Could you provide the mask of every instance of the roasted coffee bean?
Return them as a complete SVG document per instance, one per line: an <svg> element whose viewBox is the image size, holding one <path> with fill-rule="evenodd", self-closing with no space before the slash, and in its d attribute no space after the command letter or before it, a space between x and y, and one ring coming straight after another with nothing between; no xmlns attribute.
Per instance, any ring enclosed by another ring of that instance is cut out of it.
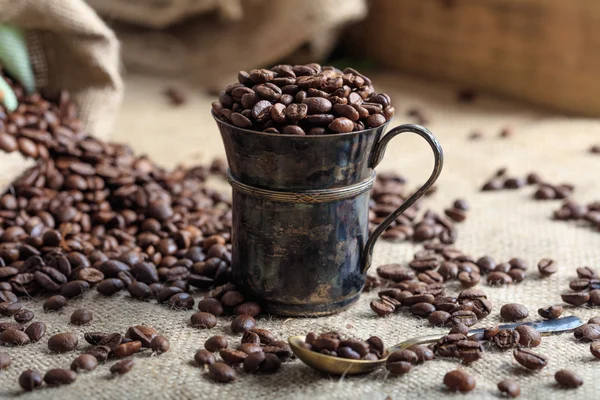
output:
<svg viewBox="0 0 600 400"><path fill-rule="evenodd" d="M88 282L81 280L74 280L76 281L71 281L64 284L61 289L60 294L66 298L72 298L81 295L88 290L90 286Z"/></svg>
<svg viewBox="0 0 600 400"><path fill-rule="evenodd" d="M226 348L219 350L219 354L224 361L228 364L233 365L237 364L241 364L247 356L247 354L241 351Z"/></svg>
<svg viewBox="0 0 600 400"><path fill-rule="evenodd" d="M86 325L92 322L93 318L93 316L92 312L86 309L79 309L75 311L74 311L70 318L71 324L82 326L80 325Z"/></svg>
<svg viewBox="0 0 600 400"><path fill-rule="evenodd" d="M557 272L558 268L556 261L549 259L546 258L539 261L538 266L539 271L542 276L549 276Z"/></svg>
<svg viewBox="0 0 600 400"><path fill-rule="evenodd" d="M42 375L38 371L29 369L23 372L19 377L19 384L23 390L27 391L31 391L42 386L43 382Z"/></svg>
<svg viewBox="0 0 600 400"><path fill-rule="evenodd" d="M262 363L266 358L266 354L262 352L256 352L251 354L250 354L244 359L243 364L243 368L245 372L249 373L256 372L259 368Z"/></svg>
<svg viewBox="0 0 600 400"><path fill-rule="evenodd" d="M252 329L256 327L256 323L253 317L248 315L239 315L234 318L231 324L231 329L233 333L243 333Z"/></svg>
<svg viewBox="0 0 600 400"><path fill-rule="evenodd" d="M416 362L420 363L431 360L434 358L434 354L432 350L425 346L421 345L414 345L408 348L408 350L410 350L414 353L415 353L417 357L417 361Z"/></svg>
<svg viewBox="0 0 600 400"><path fill-rule="evenodd" d="M479 282L481 278L480 274L476 272L469 272L463 271L458 274L458 278L461 283L463 287L471 287L476 286Z"/></svg>
<svg viewBox="0 0 600 400"><path fill-rule="evenodd" d="M210 378L217 382L222 383L233 382L236 378L235 371L228 365L222 362L216 362L209 365L208 369Z"/></svg>
<svg viewBox="0 0 600 400"><path fill-rule="evenodd" d="M91 355L96 358L99 363L104 362L108 359L109 354L111 353L111 349L107 346L96 346L89 348L83 353Z"/></svg>
<svg viewBox="0 0 600 400"><path fill-rule="evenodd" d="M420 303L428 303L432 304L434 302L435 298L432 294L426 293L424 294L414 295L403 300L402 304L406 306L411 306Z"/></svg>
<svg viewBox="0 0 600 400"><path fill-rule="evenodd" d="M249 331L258 335L260 339L260 343L264 345L270 345L276 341L275 337L270 331L263 329L258 328L254 328L249 330Z"/></svg>
<svg viewBox="0 0 600 400"><path fill-rule="evenodd" d="M559 318L562 314L563 310L562 306L551 306L547 308L542 308L538 309L538 314L542 317L548 319L555 319Z"/></svg>
<svg viewBox="0 0 600 400"><path fill-rule="evenodd" d="M481 273L486 274L494 270L496 266L495 262L492 258L488 256L484 256L484 257L479 258L476 263L479 268Z"/></svg>
<svg viewBox="0 0 600 400"><path fill-rule="evenodd" d="M27 334L19 330L11 329L5 329L0 335L0 344L4 346L22 346L28 344L30 340Z"/></svg>
<svg viewBox="0 0 600 400"><path fill-rule="evenodd" d="M130 341L132 342L123 343L114 348L112 352L115 357L121 358L130 356L138 352L142 347L141 341Z"/></svg>
<svg viewBox="0 0 600 400"><path fill-rule="evenodd" d="M590 324L600 325L600 317L593 317L589 319L587 323Z"/></svg>
<svg viewBox="0 0 600 400"><path fill-rule="evenodd" d="M140 300L144 300L150 298L152 294L150 287L146 284L142 282L134 281L127 288L128 291L133 298Z"/></svg>
<svg viewBox="0 0 600 400"><path fill-rule="evenodd" d="M591 288L591 282L596 280L588 279L577 279L570 282L569 285L570 288L575 291L581 291L586 290Z"/></svg>
<svg viewBox="0 0 600 400"><path fill-rule="evenodd" d="M78 341L77 334L70 332L65 333L60 333L53 336L49 338L48 342L48 346L49 350L53 352L60 353L68 352L73 350L77 347Z"/></svg>
<svg viewBox="0 0 600 400"><path fill-rule="evenodd" d="M507 273L496 271L490 273L487 277L487 283L491 286L498 286L512 283L513 281L511 277Z"/></svg>
<svg viewBox="0 0 600 400"><path fill-rule="evenodd" d="M447 373L444 377L443 381L450 391L459 391L464 393L472 391L476 385L475 379L465 371L461 370L454 370Z"/></svg>
<svg viewBox="0 0 600 400"><path fill-rule="evenodd" d="M113 350L122 343L124 338L121 334L117 333L112 333L104 336L98 343L101 346L105 346L111 349L111 351Z"/></svg>
<svg viewBox="0 0 600 400"><path fill-rule="evenodd" d="M513 268L507 273L511 278L514 283L519 283L523 281L526 277L527 275L526 271L521 269Z"/></svg>
<svg viewBox="0 0 600 400"><path fill-rule="evenodd" d="M22 305L18 302L3 302L1 303L0 304L0 315L7 316L12 316L19 312L21 309Z"/></svg>
<svg viewBox="0 0 600 400"><path fill-rule="evenodd" d="M521 325L513 329L519 333L519 344L524 347L538 347L541 343L541 334L534 328L530 326L525 325Z"/></svg>
<svg viewBox="0 0 600 400"><path fill-rule="evenodd" d="M44 302L43 307L45 311L58 311L65 307L67 303L67 298L61 295L54 295L49 298Z"/></svg>
<svg viewBox="0 0 600 400"><path fill-rule="evenodd" d="M95 369L98 365L98 360L93 356L89 354L82 354L75 359L71 364L70 369L76 372L85 371L91 371Z"/></svg>
<svg viewBox="0 0 600 400"><path fill-rule="evenodd" d="M516 321L524 319L528 317L528 311L526 307L520 304L514 303L510 303L502 306L500 312L502 318L507 321Z"/></svg>
<svg viewBox="0 0 600 400"><path fill-rule="evenodd" d="M528 349L522 349L518 348L514 350L513 354L516 361L523 366L529 369L536 370L542 369L547 365L548 361L545 357L534 352Z"/></svg>
<svg viewBox="0 0 600 400"><path fill-rule="evenodd" d="M500 381L497 386L500 392L501 392L507 396L513 398L519 397L520 393L520 388L519 384L515 381L511 379L505 379L501 381Z"/></svg>
<svg viewBox="0 0 600 400"><path fill-rule="evenodd" d="M110 278L102 281L97 285L97 291L101 294L107 296L111 296L115 294L125 288L125 284L121 279L115 278Z"/></svg>
<svg viewBox="0 0 600 400"><path fill-rule="evenodd" d="M404 267L399 264L387 264L377 268L377 273L381 278L393 280L395 282L400 282L415 279L415 273L411 270Z"/></svg>
<svg viewBox="0 0 600 400"><path fill-rule="evenodd" d="M131 359L127 359L118 362L112 366L111 365L110 372L114 375L123 375L131 371L135 365L135 361Z"/></svg>
<svg viewBox="0 0 600 400"><path fill-rule="evenodd" d="M432 325L437 326L442 326L446 324L450 320L451 316L451 314L447 312L443 311L435 311L431 313L430 313L428 317L428 320Z"/></svg>
<svg viewBox="0 0 600 400"><path fill-rule="evenodd" d="M197 351L194 357L194 359L198 366L203 367L206 365L210 365L214 363L215 363L215 358L213 354L206 350L202 349L198 351Z"/></svg>
<svg viewBox="0 0 600 400"><path fill-rule="evenodd" d="M410 308L411 313L418 316L423 317L427 317L433 312L437 309L432 304L424 302L420 302L422 303L417 303L412 305Z"/></svg>
<svg viewBox="0 0 600 400"><path fill-rule="evenodd" d="M45 373L44 378L44 382L49 385L56 385L54 386L69 384L73 383L77 377L77 373L71 370L67 369L51 369Z"/></svg>
<svg viewBox="0 0 600 400"><path fill-rule="evenodd" d="M32 342L36 342L38 341L45 335L46 331L46 325L42 322L33 322L26 328L24 332L29 338Z"/></svg>
<svg viewBox="0 0 600 400"><path fill-rule="evenodd" d="M24 324L30 321L34 318L34 314L33 311L26 309L21 309L12 317L16 320L15 321L21 324Z"/></svg>
<svg viewBox="0 0 600 400"><path fill-rule="evenodd" d="M11 364L11 359L8 353L6 352L0 352L0 370L8 368Z"/></svg>
<svg viewBox="0 0 600 400"><path fill-rule="evenodd" d="M478 322L477 317L474 312L470 311L457 311L453 313L452 312L450 322L455 325L461 323L467 326L471 326Z"/></svg>
<svg viewBox="0 0 600 400"><path fill-rule="evenodd" d="M565 369L561 369L555 373L555 379L560 386L567 388L576 388L583 385L583 379L574 372L570 370Z"/></svg>
<svg viewBox="0 0 600 400"><path fill-rule="evenodd" d="M567 303L576 306L580 306L588 302L590 298L590 296L588 292L574 292L572 293L565 293L561 295L562 300Z"/></svg>
<svg viewBox="0 0 600 400"><path fill-rule="evenodd" d="M157 336L152 339L152 340L150 344L150 348L156 353L161 354L169 351L170 349L170 343L169 341L166 337L162 336Z"/></svg>
<svg viewBox="0 0 600 400"><path fill-rule="evenodd" d="M592 342L590 345L590 351L592 355L596 358L600 358L600 342L596 341L597 342Z"/></svg>
<svg viewBox="0 0 600 400"><path fill-rule="evenodd" d="M489 328L485 329L483 333L483 339L486 340L493 340L493 338L497 335L500 330L499 326L497 324L496 326Z"/></svg>
<svg viewBox="0 0 600 400"><path fill-rule="evenodd" d="M466 336L467 335L469 331L468 326L462 323L458 323L457 325L456 323L450 331L449 334L461 334Z"/></svg>
<svg viewBox="0 0 600 400"><path fill-rule="evenodd" d="M574 334L575 338L585 342L590 342L600 340L600 325L595 324L591 324L587 323L575 329Z"/></svg>
<svg viewBox="0 0 600 400"><path fill-rule="evenodd" d="M171 309L180 310L186 310L193 309L195 301L191 295L187 293L176 293L168 300L168 304Z"/></svg>
<svg viewBox="0 0 600 400"><path fill-rule="evenodd" d="M589 267L579 267L581 268L577 268L577 274L579 278L588 279L597 279L599 278L595 270Z"/></svg>
<svg viewBox="0 0 600 400"><path fill-rule="evenodd" d="M371 309L379 316L385 316L391 314L396 310L396 306L390 303L383 300L373 300L370 304Z"/></svg>
<svg viewBox="0 0 600 400"><path fill-rule="evenodd" d="M224 309L222 304L219 300L212 298L205 298L200 300L198 304L198 309L201 311L210 313L216 316L220 316L224 314Z"/></svg>
<svg viewBox="0 0 600 400"><path fill-rule="evenodd" d="M217 318L213 315L209 313L205 312L200 312L193 314L191 318L190 317L191 324L194 328L207 329L214 328L217 324Z"/></svg>
<svg viewBox="0 0 600 400"><path fill-rule="evenodd" d="M501 349L505 349L515 347L520 344L520 335L518 331L514 330L506 329L502 329L497 332L493 339L497 347Z"/></svg>

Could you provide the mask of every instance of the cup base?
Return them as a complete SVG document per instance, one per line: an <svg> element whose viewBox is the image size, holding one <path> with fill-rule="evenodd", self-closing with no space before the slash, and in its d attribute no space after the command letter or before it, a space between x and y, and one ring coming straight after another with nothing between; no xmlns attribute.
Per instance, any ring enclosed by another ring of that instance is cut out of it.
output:
<svg viewBox="0 0 600 400"><path fill-rule="evenodd" d="M263 302L263 309L266 313L278 316L295 317L320 317L335 314L345 310L352 306L360 297L360 292L354 296L338 302L319 304L286 304Z"/></svg>

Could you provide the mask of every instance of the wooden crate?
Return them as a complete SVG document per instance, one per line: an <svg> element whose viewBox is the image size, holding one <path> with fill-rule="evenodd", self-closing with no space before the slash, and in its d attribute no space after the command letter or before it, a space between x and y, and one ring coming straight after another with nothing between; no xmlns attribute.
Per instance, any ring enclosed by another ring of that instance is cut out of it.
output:
<svg viewBox="0 0 600 400"><path fill-rule="evenodd" d="M570 113L600 117L600 0L374 0L371 4L370 14L355 31L352 42L362 54L386 66L398 68L433 77L444 78L465 86L504 94L531 101Z"/></svg>

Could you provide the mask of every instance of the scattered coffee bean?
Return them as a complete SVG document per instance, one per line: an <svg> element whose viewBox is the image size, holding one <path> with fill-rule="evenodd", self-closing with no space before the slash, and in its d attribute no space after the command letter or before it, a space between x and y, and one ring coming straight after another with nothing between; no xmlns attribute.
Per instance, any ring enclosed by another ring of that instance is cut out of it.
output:
<svg viewBox="0 0 600 400"><path fill-rule="evenodd" d="M217 320L215 316L209 313L205 312L199 312L191 315L191 326L201 329L211 329L217 325Z"/></svg>
<svg viewBox="0 0 600 400"><path fill-rule="evenodd" d="M111 365L110 372L114 375L123 375L131 371L135 365L135 361L131 359L127 359L118 362L112 366Z"/></svg>
<svg viewBox="0 0 600 400"><path fill-rule="evenodd" d="M20 309L13 317L17 323L24 324L31 321L34 317L35 316L33 312L33 311L26 309Z"/></svg>
<svg viewBox="0 0 600 400"><path fill-rule="evenodd" d="M443 381L450 391L459 391L464 393L472 391L476 385L475 379L469 374L463 370L454 370L447 373L446 374Z"/></svg>
<svg viewBox="0 0 600 400"><path fill-rule="evenodd" d="M60 333L53 336L49 338L48 342L48 346L49 350L53 352L60 353L68 352L73 350L77 347L78 341L77 334L70 332L65 333Z"/></svg>
<svg viewBox="0 0 600 400"><path fill-rule="evenodd" d="M560 386L567 388L576 388L584 384L582 378L572 371L565 369L561 369L555 373L555 379Z"/></svg>
<svg viewBox="0 0 600 400"><path fill-rule="evenodd" d="M514 398L519 397L520 393L520 387L518 383L512 379L505 379L500 382L499 382L497 386L500 392L501 392L509 397Z"/></svg>
<svg viewBox="0 0 600 400"><path fill-rule="evenodd" d="M73 383L77 377L77 373L71 370L67 369L52 369L47 371L44 377L44 381L46 384L55 386L69 384Z"/></svg>
<svg viewBox="0 0 600 400"><path fill-rule="evenodd" d="M548 364L548 360L543 356L536 353L528 349L524 349L516 348L513 353L515 360L520 364L529 369L536 370L542 369Z"/></svg>
<svg viewBox="0 0 600 400"><path fill-rule="evenodd" d="M219 350L219 354L223 360L227 363L231 365L241 364L247 356L247 354L241 351L226 348Z"/></svg>
<svg viewBox="0 0 600 400"><path fill-rule="evenodd" d="M528 317L528 311L526 307L520 304L514 303L510 303L502 306L500 312L502 318L507 321L516 321L524 319Z"/></svg>
<svg viewBox="0 0 600 400"><path fill-rule="evenodd" d="M138 352L142 348L141 341L130 341L132 342L122 343L113 349L112 352L115 357L121 358L130 356Z"/></svg>
<svg viewBox="0 0 600 400"><path fill-rule="evenodd" d="M67 298L61 295L54 295L49 298L44 302L43 307L45 311L58 311L65 307L67 303Z"/></svg>
<svg viewBox="0 0 600 400"><path fill-rule="evenodd" d="M7 346L22 346L28 344L30 341L29 336L25 333L19 330L13 329L5 329L0 335L0 345Z"/></svg>
<svg viewBox="0 0 600 400"><path fill-rule="evenodd" d="M222 362L215 362L211 364L210 363L208 369L210 378L217 382L222 383L231 382L236 379L235 371L228 365Z"/></svg>
<svg viewBox="0 0 600 400"><path fill-rule="evenodd" d="M151 348L151 342L154 338L158 336L158 332L153 328L148 326L140 325L129 327L125 335L126 338L129 338L135 341L141 341L142 347L147 348Z"/></svg>
<svg viewBox="0 0 600 400"><path fill-rule="evenodd" d="M168 339L166 337L162 336L156 336L151 340L150 347L155 353L161 354L169 351L170 349L170 343Z"/></svg>
<svg viewBox="0 0 600 400"><path fill-rule="evenodd" d="M95 369L98 365L98 360L93 356L89 354L82 354L76 358L72 363L70 369L76 372L85 371L91 371Z"/></svg>
<svg viewBox="0 0 600 400"><path fill-rule="evenodd" d="M92 312L86 309L79 309L75 311L74 311L70 318L71 324L80 326L85 325L87 325L92 322L93 318Z"/></svg>
<svg viewBox="0 0 600 400"><path fill-rule="evenodd" d="M541 334L534 328L530 326L526 325L521 325L517 327L516 326L515 331L519 333L519 344L524 347L538 347L541 343Z"/></svg>
<svg viewBox="0 0 600 400"><path fill-rule="evenodd" d="M574 334L575 338L585 342L590 342L600 340L600 325L592 324L587 323L575 329ZM1 334L0 337L1 339Z"/></svg>
<svg viewBox="0 0 600 400"><path fill-rule="evenodd" d="M538 267L539 271L542 276L549 276L557 272L558 268L556 261L547 258L543 258L538 264Z"/></svg>
<svg viewBox="0 0 600 400"><path fill-rule="evenodd" d="M195 362L201 367L215 363L215 357L210 351L202 349L198 351L197 351L194 357Z"/></svg>
<svg viewBox="0 0 600 400"><path fill-rule="evenodd" d="M204 345L205 349L211 352L216 352L220 350L228 347L228 342L226 338L223 336L217 335L211 337L206 341Z"/></svg>
<svg viewBox="0 0 600 400"><path fill-rule="evenodd" d="M231 329L233 333L243 333L252 329L255 328L256 324L254 318L248 315L237 315L233 320L231 324Z"/></svg>
<svg viewBox="0 0 600 400"><path fill-rule="evenodd" d="M519 345L520 341L520 335L518 331L515 330L505 329L500 330L494 335L493 340L497 347L501 349L506 349L515 347Z"/></svg>
<svg viewBox="0 0 600 400"><path fill-rule="evenodd" d="M29 338L32 342L36 342L38 341L45 335L46 331L46 325L42 322L33 322L26 328L24 332Z"/></svg>
<svg viewBox="0 0 600 400"><path fill-rule="evenodd" d="M19 384L23 390L27 391L31 391L42 386L43 382L42 375L38 371L29 369L23 372L19 377Z"/></svg>
<svg viewBox="0 0 600 400"><path fill-rule="evenodd" d="M559 318L562 314L563 310L562 306L551 306L547 308L542 308L538 309L538 314L542 317L548 319L555 319Z"/></svg>
<svg viewBox="0 0 600 400"><path fill-rule="evenodd" d="M590 298L590 296L588 292L573 292L571 293L565 293L561 295L562 300L567 303L576 306L580 306L588 302Z"/></svg>

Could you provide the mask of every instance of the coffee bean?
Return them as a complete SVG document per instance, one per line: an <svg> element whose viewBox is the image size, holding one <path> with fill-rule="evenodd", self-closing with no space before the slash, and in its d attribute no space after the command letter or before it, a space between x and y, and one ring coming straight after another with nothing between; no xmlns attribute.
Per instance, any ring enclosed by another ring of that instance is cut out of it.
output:
<svg viewBox="0 0 600 400"><path fill-rule="evenodd" d="M127 288L128 292L130 293L131 297L140 300L144 300L150 298L152 295L150 287L146 284L142 282L134 281Z"/></svg>
<svg viewBox="0 0 600 400"><path fill-rule="evenodd" d="M390 360L389 357L386 363L386 369L392 374L397 375L401 375L405 374L410 371L411 367L412 369L412 365L410 362L399 360ZM393 352L392 355L394 354Z"/></svg>
<svg viewBox="0 0 600 400"><path fill-rule="evenodd" d="M467 326L471 326L478 322L477 317L473 311L457 311L451 314L451 318L450 321L455 325L461 323Z"/></svg>
<svg viewBox="0 0 600 400"><path fill-rule="evenodd" d="M180 310L186 310L193 309L195 301L191 295L187 293L177 293L170 297L168 301L168 304L171 309Z"/></svg>
<svg viewBox="0 0 600 400"><path fill-rule="evenodd" d="M209 365L209 374L210 378L216 382L223 383L235 381L236 377L234 370L226 364L222 362L216 362Z"/></svg>
<svg viewBox="0 0 600 400"><path fill-rule="evenodd" d="M514 330L507 329L499 330L493 338L494 342L499 349L505 349L515 347L520 344L520 335L518 331Z"/></svg>
<svg viewBox="0 0 600 400"><path fill-rule="evenodd" d="M215 359L214 355L210 352L206 350L202 349L202 350L197 351L194 357L195 362L199 365L197 366L203 367L206 365L210 365L215 363Z"/></svg>
<svg viewBox="0 0 600 400"><path fill-rule="evenodd" d="M421 345L414 345L408 348L408 349L415 353L417 356L417 362L420 363L431 360L434 358L434 354L432 350L425 346Z"/></svg>
<svg viewBox="0 0 600 400"><path fill-rule="evenodd" d="M476 286L479 282L481 278L480 274L476 272L469 272L463 271L458 274L458 278L461 283L463 287L471 287Z"/></svg>
<svg viewBox="0 0 600 400"><path fill-rule="evenodd" d="M131 371L135 365L135 361L131 359L127 359L119 362L118 362L112 366L111 365L110 372L114 375L123 375Z"/></svg>
<svg viewBox="0 0 600 400"><path fill-rule="evenodd" d="M534 370L538 370L543 368L547 365L548 361L545 357L534 352L528 349L522 349L516 348L513 353L515 360L520 364L529 369Z"/></svg>
<svg viewBox="0 0 600 400"><path fill-rule="evenodd" d="M15 321L21 324L24 324L31 321L34 317L34 315L33 311L26 309L20 309L14 316Z"/></svg>
<svg viewBox="0 0 600 400"><path fill-rule="evenodd" d="M495 262L492 258L488 256L484 256L484 257L479 258L476 263L479 268L481 273L486 274L492 271L493 271L496 266Z"/></svg>
<svg viewBox="0 0 600 400"><path fill-rule="evenodd" d="M140 341L142 347L147 348L151 347L151 342L154 338L158 336L158 332L153 328L148 326L140 325L129 327L125 335L126 338L129 338L135 341Z"/></svg>
<svg viewBox="0 0 600 400"><path fill-rule="evenodd" d="M500 312L502 318L507 321L515 321L525 319L528 315L528 311L526 307L522 305L515 303L510 303L502 306Z"/></svg>
<svg viewBox="0 0 600 400"><path fill-rule="evenodd" d="M511 277L507 274L502 272L494 271L489 274L487 278L487 283L491 286L498 286L512 283L513 281Z"/></svg>
<svg viewBox="0 0 600 400"><path fill-rule="evenodd" d="M11 364L11 359L8 353L6 352L0 352L0 370L8 368Z"/></svg>
<svg viewBox="0 0 600 400"><path fill-rule="evenodd" d="M520 388L519 384L515 381L511 379L505 379L501 381L500 381L497 386L500 392L501 392L509 397L514 398L519 397L520 393Z"/></svg>
<svg viewBox="0 0 600 400"><path fill-rule="evenodd" d="M219 354L224 361L228 364L233 365L237 364L241 364L247 356L247 354L241 351L237 350L229 349L226 348L219 350Z"/></svg>
<svg viewBox="0 0 600 400"><path fill-rule="evenodd" d="M595 270L589 267L581 267L576 269L579 278L586 279L595 279L599 278Z"/></svg>
<svg viewBox="0 0 600 400"><path fill-rule="evenodd" d="M587 323L575 329L574 334L575 338L585 342L590 342L595 341L600 339L600 325L595 324L591 324Z"/></svg>
<svg viewBox="0 0 600 400"><path fill-rule="evenodd" d="M547 308L542 308L538 309L538 314L542 317L548 319L555 319L559 318L562 314L563 310L562 306L551 306Z"/></svg>
<svg viewBox="0 0 600 400"><path fill-rule="evenodd" d="M142 347L141 341L130 341L132 342L122 343L113 349L112 353L113 353L115 357L121 358L130 356L138 352Z"/></svg>
<svg viewBox="0 0 600 400"><path fill-rule="evenodd" d="M600 317L593 317L589 319L587 323L590 324L600 325Z"/></svg>
<svg viewBox="0 0 600 400"><path fill-rule="evenodd" d="M110 278L102 281L97 285L97 291L101 294L105 296L111 296L115 294L124 289L125 285L121 279L115 278Z"/></svg>
<svg viewBox="0 0 600 400"><path fill-rule="evenodd" d="M44 380L46 384L55 386L69 384L73 383L77 377L77 373L71 370L67 369L52 369L47 371L44 376Z"/></svg>
<svg viewBox="0 0 600 400"><path fill-rule="evenodd" d="M454 370L447 373L444 377L443 381L450 391L459 391L464 393L472 391L476 385L475 379L470 375L466 372L462 370Z"/></svg>
<svg viewBox="0 0 600 400"><path fill-rule="evenodd" d="M219 300L212 298L206 298L199 301L198 305L198 309L201 311L210 313L216 316L220 316L224 314L224 310L223 306Z"/></svg>
<svg viewBox="0 0 600 400"><path fill-rule="evenodd" d="M86 325L92 322L93 318L92 312L86 309L77 309L79 310L74 311L70 318L71 324L80 326L82 325Z"/></svg>
<svg viewBox="0 0 600 400"><path fill-rule="evenodd" d="M205 312L199 312L191 315L191 326L202 329L210 329L216 326L217 320L215 316L209 313Z"/></svg>
<svg viewBox="0 0 600 400"><path fill-rule="evenodd" d="M432 304L424 302L420 302L422 303L417 303L412 305L410 308L411 313L418 316L423 317L427 317L433 312L437 309Z"/></svg>
<svg viewBox="0 0 600 400"><path fill-rule="evenodd" d="M28 344L30 340L27 334L19 330L13 329L5 329L0 335L0 344L4 346L22 346Z"/></svg>
<svg viewBox="0 0 600 400"><path fill-rule="evenodd" d="M469 331L468 326L464 324L459 322L459 323L454 325L452 329L450 330L449 334L461 334L466 336L467 335Z"/></svg>
<svg viewBox="0 0 600 400"><path fill-rule="evenodd" d="M373 300L370 304L371 309L379 316L385 316L391 314L395 311L396 307L394 305L387 302L383 300Z"/></svg>
<svg viewBox="0 0 600 400"><path fill-rule="evenodd" d="M335 119L334 119L332 123L329 124L328 128L332 130L333 132L338 133L346 133L351 132L354 128L354 122L351 120L345 117L339 117Z"/></svg>
<svg viewBox="0 0 600 400"><path fill-rule="evenodd" d="M165 353L171 349L171 343L169 343L169 339L163 336L155 336L150 343L150 348L156 353L160 354Z"/></svg>
<svg viewBox="0 0 600 400"><path fill-rule="evenodd" d="M77 372L84 371L91 371L95 369L98 365L98 360L93 356L89 354L82 354L75 359L72 363L70 367L73 371Z"/></svg>
<svg viewBox="0 0 600 400"><path fill-rule="evenodd" d="M34 370L28 369L23 372L19 377L19 384L23 390L27 391L31 391L42 386L43 382L42 376L39 372Z"/></svg>
<svg viewBox="0 0 600 400"><path fill-rule="evenodd" d="M571 293L567 293L561 294L561 297L563 301L569 304L576 306L580 306L588 302L590 298L590 296L588 292L575 292Z"/></svg>
<svg viewBox="0 0 600 400"><path fill-rule="evenodd" d="M555 379L560 386L567 388L576 388L584 384L582 378L572 371L565 369L561 369L555 373Z"/></svg>
<svg viewBox="0 0 600 400"><path fill-rule="evenodd" d="M68 352L73 350L77 347L78 341L77 334L70 332L65 333L60 333L53 336L49 338L48 342L48 346L49 350L53 352L60 353Z"/></svg>
<svg viewBox="0 0 600 400"><path fill-rule="evenodd" d="M415 278L415 273L411 270L404 267L399 264L387 264L377 268L377 273L381 278L393 280L395 282L400 282L408 280L411 280Z"/></svg>
<svg viewBox="0 0 600 400"><path fill-rule="evenodd" d="M45 311L58 311L65 307L67 303L67 298L61 295L54 295L49 298L44 302L43 307Z"/></svg>
<svg viewBox="0 0 600 400"><path fill-rule="evenodd" d="M530 326L525 325L521 325L517 327L516 326L515 331L519 333L519 344L524 347L538 347L541 343L541 334L534 328Z"/></svg>
<svg viewBox="0 0 600 400"><path fill-rule="evenodd" d="M248 315L239 315L234 318L231 324L231 329L233 333L242 333L254 328L256 325L254 318Z"/></svg>
<svg viewBox="0 0 600 400"><path fill-rule="evenodd" d="M66 283L62 286L60 294L66 298L72 298L81 295L88 290L90 286L88 282L81 280L71 281Z"/></svg>
<svg viewBox="0 0 600 400"><path fill-rule="evenodd" d="M46 331L46 325L42 322L33 322L26 328L24 332L29 338L32 342L36 342L38 341L45 335Z"/></svg>
<svg viewBox="0 0 600 400"><path fill-rule="evenodd" d="M553 274L557 272L558 268L556 261L549 259L546 258L539 261L538 266L539 271L542 276L548 276Z"/></svg>
<svg viewBox="0 0 600 400"><path fill-rule="evenodd" d="M451 316L451 314L447 312L443 311L435 311L431 313L430 313L428 317L429 322L434 326L440 326L444 325L450 320Z"/></svg>

